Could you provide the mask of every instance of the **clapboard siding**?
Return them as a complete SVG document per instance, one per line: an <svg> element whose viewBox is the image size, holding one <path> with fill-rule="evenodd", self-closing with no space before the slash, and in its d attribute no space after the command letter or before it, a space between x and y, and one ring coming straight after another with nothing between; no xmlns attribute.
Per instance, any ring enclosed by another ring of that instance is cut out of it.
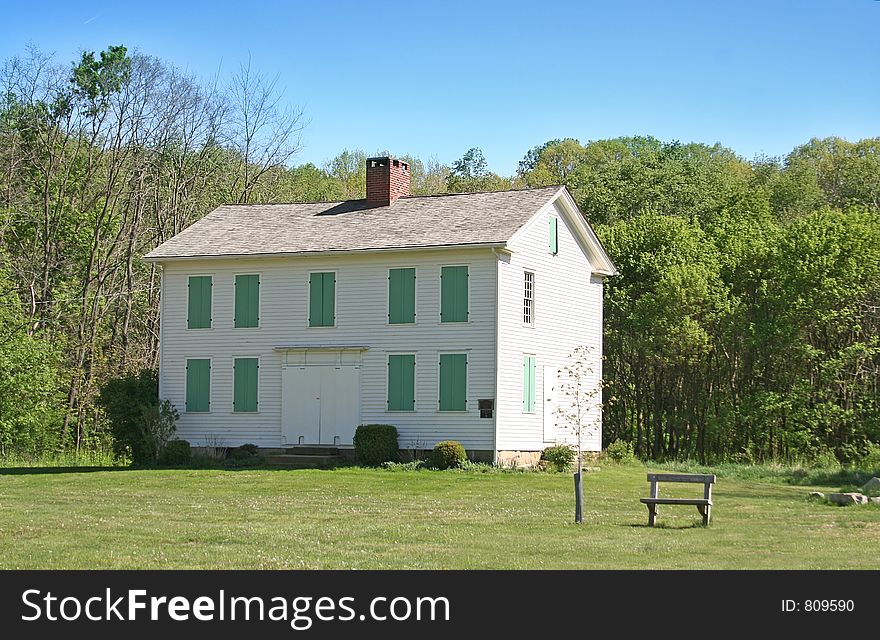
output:
<svg viewBox="0 0 880 640"><path fill-rule="evenodd" d="M477 399L495 397L496 256L488 249L453 249L330 256L243 258L167 261L163 266L160 395L174 403L181 413L177 434L197 446L213 443L231 447L248 441L261 446L281 446L281 365L286 355L272 349L281 345L362 345L370 348L361 355L361 423L391 423L399 427L401 447L431 447L438 441L453 437L470 449L491 450L494 444L494 420L479 418ZM451 414L438 412L438 353L443 352L468 352L468 412ZM416 353L416 413L386 412L387 353L392 352ZM469 265L469 322L461 324L440 323L440 268L444 265ZM387 324L388 268L416 266L416 325ZM309 272L336 271L336 327L308 327ZM233 359L237 357L259 357L259 411L254 414L232 414ZM185 414L185 362L187 358L212 358L211 413ZM233 329L235 274L260 274L260 328ZM211 329L187 330L187 277L192 274L213 275L213 320Z"/></svg>
<svg viewBox="0 0 880 640"><path fill-rule="evenodd" d="M597 385L601 377L602 331L602 276L591 276L591 266L571 231L571 221L558 201L529 223L510 245L510 259L499 261L499 322L497 450L539 450L554 442L545 442L543 437L544 389L543 368L550 365L557 370L566 363L570 353L578 345L592 345L593 384ZM523 354L534 354L536 358L535 408L533 413L523 413ZM523 283L525 271L534 271L534 326L523 326ZM550 216L558 218L558 252L553 256L549 251ZM601 434L598 429L585 443L588 450L600 450ZM560 431L555 441L575 441ZM591 416L600 421L601 415L596 405Z"/></svg>

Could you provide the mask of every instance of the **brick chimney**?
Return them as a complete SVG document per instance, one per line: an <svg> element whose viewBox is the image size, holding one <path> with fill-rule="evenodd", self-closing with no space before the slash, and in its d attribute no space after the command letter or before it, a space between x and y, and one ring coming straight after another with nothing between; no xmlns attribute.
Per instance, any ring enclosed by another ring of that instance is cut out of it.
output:
<svg viewBox="0 0 880 640"><path fill-rule="evenodd" d="M408 164L392 157L386 157L367 158L366 179L367 204L374 206L390 206L396 199L410 195L410 169Z"/></svg>

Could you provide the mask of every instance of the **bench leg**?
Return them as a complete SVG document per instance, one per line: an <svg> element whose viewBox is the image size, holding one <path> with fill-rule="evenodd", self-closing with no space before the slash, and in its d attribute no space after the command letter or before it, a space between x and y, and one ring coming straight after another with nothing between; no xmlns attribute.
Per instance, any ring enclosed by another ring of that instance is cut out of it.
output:
<svg viewBox="0 0 880 640"><path fill-rule="evenodd" d="M656 518L657 508L657 504L646 504L649 512L648 519L648 524L650 527L654 527Z"/></svg>
<svg viewBox="0 0 880 640"><path fill-rule="evenodd" d="M710 511L711 507L708 505L696 505L698 511L702 516L704 526L708 526L710 517Z"/></svg>

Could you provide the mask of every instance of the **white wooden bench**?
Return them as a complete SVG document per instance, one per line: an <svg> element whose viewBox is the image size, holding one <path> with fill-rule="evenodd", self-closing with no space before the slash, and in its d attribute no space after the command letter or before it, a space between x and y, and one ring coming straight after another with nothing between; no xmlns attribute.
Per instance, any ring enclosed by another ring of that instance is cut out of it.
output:
<svg viewBox="0 0 880 640"><path fill-rule="evenodd" d="M710 520L712 503L712 486L716 480L716 475L693 474L656 473L649 473L646 478L650 484L650 497L639 499L647 506L649 514L648 525L654 527L658 511L658 505L662 504L679 505L694 505L703 517L703 524L708 525ZM691 483L702 483L704 487L704 495L703 499L693 498L659 498L659 486L660 482Z"/></svg>

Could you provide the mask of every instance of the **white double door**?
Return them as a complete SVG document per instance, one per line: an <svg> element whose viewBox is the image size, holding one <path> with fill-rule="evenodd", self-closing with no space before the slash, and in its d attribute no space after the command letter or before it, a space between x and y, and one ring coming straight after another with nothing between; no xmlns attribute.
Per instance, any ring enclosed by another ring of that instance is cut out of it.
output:
<svg viewBox="0 0 880 640"><path fill-rule="evenodd" d="M310 365L306 366L283 366L282 371L282 434L285 444L291 445L304 444L351 445L360 416L360 367L355 365Z"/></svg>

